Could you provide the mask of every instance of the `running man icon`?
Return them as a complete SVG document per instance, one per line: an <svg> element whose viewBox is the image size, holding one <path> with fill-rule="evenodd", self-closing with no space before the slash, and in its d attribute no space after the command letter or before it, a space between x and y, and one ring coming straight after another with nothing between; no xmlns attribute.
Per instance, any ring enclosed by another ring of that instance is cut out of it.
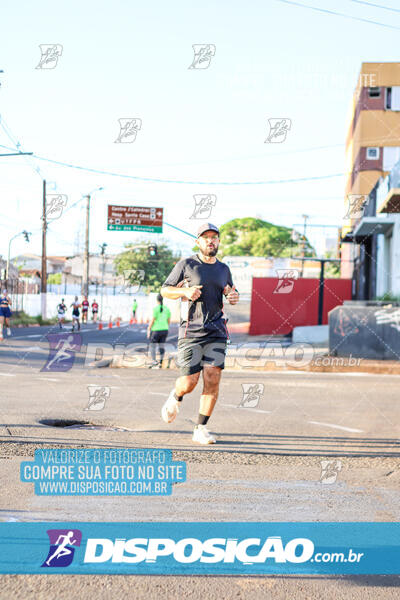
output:
<svg viewBox="0 0 400 600"><path fill-rule="evenodd" d="M75 548L80 546L82 538L82 532L79 530L56 530L48 530L47 533L49 537L50 545L49 551L45 561L42 565L42 567L65 567L71 564L74 556Z"/></svg>
<svg viewBox="0 0 400 600"><path fill-rule="evenodd" d="M51 334L47 336L50 346L48 359L41 371L67 371L72 368L75 358L76 353L80 350L82 343L82 339L80 334Z"/></svg>
<svg viewBox="0 0 400 600"><path fill-rule="evenodd" d="M50 563L54 558L72 554L72 550L66 546L69 544L73 545L77 541L73 539L73 531L69 531L67 535L60 535L56 542L58 545L55 551L52 555L46 562L47 565L50 566ZM60 543L61 538L63 541Z"/></svg>

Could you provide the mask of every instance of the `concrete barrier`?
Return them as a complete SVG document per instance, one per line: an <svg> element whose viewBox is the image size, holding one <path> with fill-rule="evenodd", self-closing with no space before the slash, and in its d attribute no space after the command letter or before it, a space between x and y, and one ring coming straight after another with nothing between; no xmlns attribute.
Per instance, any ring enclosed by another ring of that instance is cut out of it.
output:
<svg viewBox="0 0 400 600"><path fill-rule="evenodd" d="M343 306L338 306L329 313L329 352L336 356L352 356L358 358L378 360L400 360L400 307L363 306L347 304Z"/></svg>
<svg viewBox="0 0 400 600"><path fill-rule="evenodd" d="M292 343L308 343L313 344L328 345L329 337L329 325L317 325L315 326L301 326L293 328L292 339Z"/></svg>

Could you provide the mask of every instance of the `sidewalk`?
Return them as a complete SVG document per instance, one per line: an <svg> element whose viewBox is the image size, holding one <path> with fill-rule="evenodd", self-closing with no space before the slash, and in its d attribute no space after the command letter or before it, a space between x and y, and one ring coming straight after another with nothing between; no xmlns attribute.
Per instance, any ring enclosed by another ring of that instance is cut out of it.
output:
<svg viewBox="0 0 400 600"><path fill-rule="evenodd" d="M329 348L325 346L298 343L293 344L290 337L278 336L252 336L246 333L235 332L231 332L231 336L225 363L225 370L250 371L289 371L331 373L360 373L400 375L400 361L374 360L368 360L360 358L329 356ZM127 353L116 356L105 364L100 364L97 366L109 366L115 368L149 368L150 360L143 348L143 352ZM177 370L176 361L176 350L168 349L163 364L163 368Z"/></svg>

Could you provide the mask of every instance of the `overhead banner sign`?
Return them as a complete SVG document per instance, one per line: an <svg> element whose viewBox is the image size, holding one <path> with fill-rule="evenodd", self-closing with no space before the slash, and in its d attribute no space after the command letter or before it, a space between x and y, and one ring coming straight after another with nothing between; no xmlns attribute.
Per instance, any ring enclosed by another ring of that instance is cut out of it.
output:
<svg viewBox="0 0 400 600"><path fill-rule="evenodd" d="M163 227L163 208L151 207L123 206L113 205L108 205L107 229L113 231L134 231L145 232L162 233Z"/></svg>

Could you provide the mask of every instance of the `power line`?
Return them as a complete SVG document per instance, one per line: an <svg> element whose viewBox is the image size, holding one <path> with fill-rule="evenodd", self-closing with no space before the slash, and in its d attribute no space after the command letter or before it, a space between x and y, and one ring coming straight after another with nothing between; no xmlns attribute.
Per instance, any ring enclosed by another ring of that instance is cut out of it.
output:
<svg viewBox="0 0 400 600"><path fill-rule="evenodd" d="M350 1L359 4L361 4L374 7L393 12L400 13L400 10L395 8L388 7L377 4L371 3L364 0L348 0Z"/></svg>
<svg viewBox="0 0 400 600"><path fill-rule="evenodd" d="M254 181L218 182L206 181L176 180L136 176L97 169L75 165L39 156L35 154L33 156L37 159L61 166L108 176L118 177L151 183L167 183L172 184L195 185L220 186L224 185L229 186L252 185L265 185L285 183L291 183L318 180L322 180L345 176L347 173L339 173L312 177L285 179L279 180ZM1 145L0 147L6 147Z"/></svg>
<svg viewBox="0 0 400 600"><path fill-rule="evenodd" d="M307 5L297 2L290 0L275 0L275 1L304 8L305 8L319 12L336 16L340 16L349 19L368 23L373 24L387 28L398 30L400 29L400 27L393 25L386 24L367 19L352 16L342 13L338 12Z"/></svg>
<svg viewBox="0 0 400 600"><path fill-rule="evenodd" d="M27 153L23 152L23 149L19 141L12 133L10 129L7 125L2 115L0 115L0 125L8 138L15 147L16 150L21 151L25 155L33 155L33 153ZM25 159L28 163L35 171L41 178L43 181L44 177L40 171L39 167L33 164L32 160ZM9 150L14 150L14 148L7 148ZM0 147L6 148L5 145Z"/></svg>

